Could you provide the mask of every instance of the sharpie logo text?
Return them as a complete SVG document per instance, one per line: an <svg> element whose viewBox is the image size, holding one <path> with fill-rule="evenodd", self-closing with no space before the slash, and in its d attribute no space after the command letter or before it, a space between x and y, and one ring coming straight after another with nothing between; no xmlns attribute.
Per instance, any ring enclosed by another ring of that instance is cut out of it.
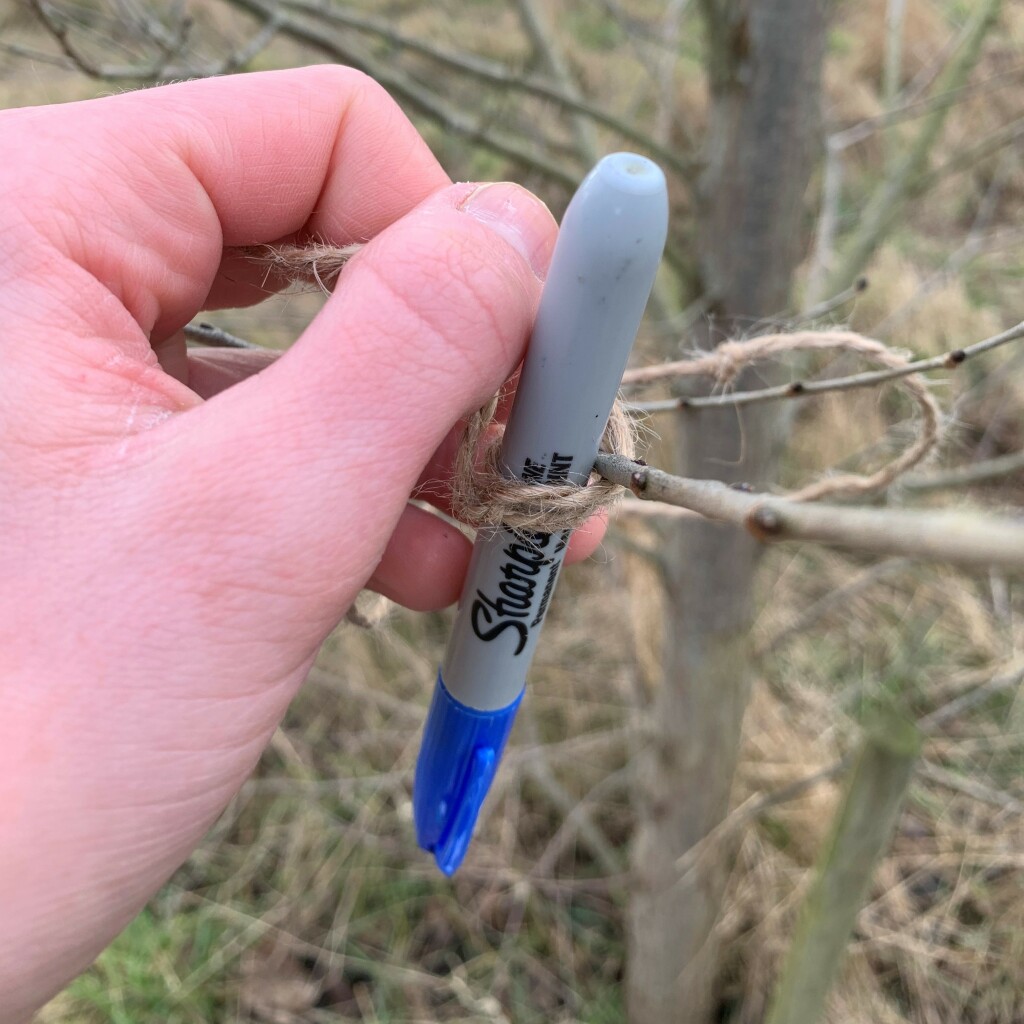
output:
<svg viewBox="0 0 1024 1024"><path fill-rule="evenodd" d="M511 536L511 542L504 547L500 574L502 578L494 592L487 594L478 589L471 607L470 619L473 632L481 641L488 642L511 630L517 643L513 655L519 655L527 643L530 628L537 626L543 619L557 573L559 557L568 542L568 531L557 535L534 532L521 532ZM535 608L535 599L542 575L547 571L548 577L542 591L539 606Z"/></svg>

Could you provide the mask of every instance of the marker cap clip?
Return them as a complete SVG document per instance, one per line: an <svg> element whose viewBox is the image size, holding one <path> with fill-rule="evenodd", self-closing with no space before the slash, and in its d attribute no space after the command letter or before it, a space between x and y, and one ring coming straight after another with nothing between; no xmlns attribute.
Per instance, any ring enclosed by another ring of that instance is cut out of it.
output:
<svg viewBox="0 0 1024 1024"><path fill-rule="evenodd" d="M522 693L509 705L498 710L482 711L463 705L449 693L439 673L427 719L417 766L413 800L418 844L433 853L438 866L445 875L451 876L460 865L468 848L479 813L496 771L522 697Z"/></svg>

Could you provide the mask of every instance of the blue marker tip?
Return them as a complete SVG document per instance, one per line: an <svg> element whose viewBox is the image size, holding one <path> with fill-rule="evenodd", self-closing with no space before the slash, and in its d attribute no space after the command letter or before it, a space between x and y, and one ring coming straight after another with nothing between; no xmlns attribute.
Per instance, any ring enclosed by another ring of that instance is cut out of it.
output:
<svg viewBox="0 0 1024 1024"><path fill-rule="evenodd" d="M522 697L522 693L507 707L491 711L480 711L463 705L450 694L439 674L427 720L417 765L413 801L418 844L424 849L433 853L439 869L450 877L460 865L468 848L479 813L496 771Z"/></svg>

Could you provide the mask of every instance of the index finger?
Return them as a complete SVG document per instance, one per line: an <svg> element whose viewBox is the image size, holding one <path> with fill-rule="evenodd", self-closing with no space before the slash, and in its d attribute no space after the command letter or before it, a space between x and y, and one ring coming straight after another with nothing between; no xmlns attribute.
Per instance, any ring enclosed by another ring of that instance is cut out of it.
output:
<svg viewBox="0 0 1024 1024"><path fill-rule="evenodd" d="M340 245L371 238L450 181L414 128L386 92L363 73L336 65L195 81L59 107L19 112L4 126L23 159L9 162L1 176L18 197L17 216L35 237L51 245L122 302L147 338L167 336L189 321L214 288L225 247L253 245L292 237L315 236ZM103 317L95 332L109 335L109 311L83 300L81 279L56 278L44 268L48 289L68 288L59 302L73 301L77 328L90 307Z"/></svg>

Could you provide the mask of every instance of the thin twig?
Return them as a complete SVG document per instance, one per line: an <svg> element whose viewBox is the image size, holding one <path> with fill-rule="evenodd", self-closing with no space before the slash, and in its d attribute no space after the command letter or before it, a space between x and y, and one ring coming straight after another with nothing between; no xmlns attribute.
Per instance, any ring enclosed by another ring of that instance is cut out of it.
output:
<svg viewBox="0 0 1024 1024"><path fill-rule="evenodd" d="M891 332L895 326L911 315L912 311L936 291L950 281L962 278L964 269L984 251L1006 237L1002 231L988 231L1000 202L1008 169L1008 163L1004 157L997 168L979 204L969 231L961 244L949 256L942 267L925 278L909 298L873 325L872 334L883 335ZM1019 239L1024 233L1015 232Z"/></svg>
<svg viewBox="0 0 1024 1024"><path fill-rule="evenodd" d="M144 66L125 68L114 67L99 63L88 56L72 41L61 12L46 0L28 0L42 25L57 43L65 55L76 68L93 79L102 80L120 79L124 78L151 81L161 79L166 73L171 61L180 55L186 47L193 24L191 17L183 14L176 23L172 31L158 34L152 31L147 33L158 49L151 63Z"/></svg>
<svg viewBox="0 0 1024 1024"><path fill-rule="evenodd" d="M219 75L230 74L243 69L261 52L268 47L275 38L280 27L281 16L279 10L267 17L261 29L245 44L227 56L215 73Z"/></svg>
<svg viewBox="0 0 1024 1024"><path fill-rule="evenodd" d="M919 727L925 734L933 734L941 727L952 721L996 695L1017 688L1024 680L1024 663L985 681L924 716L918 722Z"/></svg>
<svg viewBox="0 0 1024 1024"><path fill-rule="evenodd" d="M568 99L577 103L582 101L582 95L564 54L557 45L554 35L543 11L531 0L516 0L522 24L533 45L536 52ZM571 119L578 153L590 164L597 162L598 148L593 119L579 110L573 110Z"/></svg>
<svg viewBox="0 0 1024 1024"><path fill-rule="evenodd" d="M60 56L38 50L15 43L0 41L0 51L22 59L33 61L71 71L78 70L78 65L73 61L65 56Z"/></svg>
<svg viewBox="0 0 1024 1024"><path fill-rule="evenodd" d="M869 279L862 275L851 285L831 297L809 306L790 317L782 320L790 329L796 329L831 316L835 312L854 300L869 288Z"/></svg>
<svg viewBox="0 0 1024 1024"><path fill-rule="evenodd" d="M880 115L862 121L826 136L821 208L817 224L812 263L808 279L807 294L812 302L822 294L834 264L844 172L843 157L846 150L870 137L876 132L913 118L944 110L981 93L1012 84L1024 74L1024 67L1018 66L974 84L962 86L922 100L918 99ZM907 184L907 199L914 199L928 191L943 177L973 167L976 163L1016 140L1020 133L1019 121L1001 128L976 145L955 155L935 170L920 174ZM839 284L838 277L832 277L833 282Z"/></svg>
<svg viewBox="0 0 1024 1024"><path fill-rule="evenodd" d="M590 818L589 812L599 800L604 798L613 790L627 786L632 772L632 765L627 765L602 777L581 800L571 799L563 809L562 821L530 872L531 876L552 876L559 858L575 836L579 835L583 845L588 847L606 874L614 877L624 869L622 858ZM599 836L600 842L594 842Z"/></svg>
<svg viewBox="0 0 1024 1024"><path fill-rule="evenodd" d="M67 29L61 20L59 15L51 6L47 0L29 0L29 4L35 12L44 28L56 41L67 58L86 75L96 78L100 77L100 69L87 57L78 50L70 40Z"/></svg>
<svg viewBox="0 0 1024 1024"><path fill-rule="evenodd" d="M844 585L833 590L806 608L788 624L763 643L755 646L755 656L772 655L792 637L807 631L826 614L833 609L848 603L886 577L908 566L908 560L904 558L890 558L869 567Z"/></svg>
<svg viewBox="0 0 1024 1024"><path fill-rule="evenodd" d="M716 481L681 478L619 457L601 454L594 467L604 478L628 488L638 497L688 508L709 519L741 526L762 542L801 541L934 561L950 562L981 570L995 566L1007 571L1024 572L1024 522L975 512L921 512L893 509L874 509L802 504L762 493L751 493Z"/></svg>
<svg viewBox="0 0 1024 1024"><path fill-rule="evenodd" d="M796 780L774 791L749 802L742 808L735 825L740 826L760 818L764 813L772 808L799 798L821 783L833 780L843 773L852 763L854 758L854 750L828 765Z"/></svg>
<svg viewBox="0 0 1024 1024"><path fill-rule="evenodd" d="M966 487L1006 477L1018 472L1024 472L1024 450L1022 450L964 466L925 474L908 475L901 482L901 486L914 491L926 491Z"/></svg>
<svg viewBox="0 0 1024 1024"><path fill-rule="evenodd" d="M939 785L956 791L975 799L1015 814L1020 814L1024 809L1024 803L1011 795L994 787L985 784L976 779L965 776L924 759L919 766L920 773L926 778Z"/></svg>
<svg viewBox="0 0 1024 1024"><path fill-rule="evenodd" d="M955 369L971 358L1008 343L1024 338L1024 320L1009 329L977 343L943 353L939 355L876 371L869 371L844 377L813 381L798 380L785 384L757 390L733 392L707 396L683 397L639 403L629 403L628 410L635 412L652 413L688 408L699 408L748 405L781 399L790 399L867 387L915 374L940 369ZM628 372L623 381L627 384L637 379L642 371Z"/></svg>
<svg viewBox="0 0 1024 1024"><path fill-rule="evenodd" d="M943 178L971 169L986 158L993 155L1005 147L1013 144L1024 138L1024 118L1018 118L994 131L975 144L955 153L936 168L922 175L912 184L908 198L916 198L930 190Z"/></svg>
<svg viewBox="0 0 1024 1024"><path fill-rule="evenodd" d="M13 44L0 43L0 48L18 56L81 72L96 80L160 83L198 77L209 77L233 73L243 68L276 37L281 13L276 10L269 14L260 30L248 41L219 61L199 68L186 61L180 65L172 64L173 60L183 56L193 24L189 16L181 16L171 33L153 19L136 18L139 28L157 48L157 55L146 64L119 65L94 61L72 42L67 28L61 20L60 12L45 0L30 0L45 29L55 39L65 56L60 58Z"/></svg>
<svg viewBox="0 0 1024 1024"><path fill-rule="evenodd" d="M502 156L540 172L552 180L573 188L578 185L579 173L572 168L545 157L511 136L495 132L484 118L468 115L463 111L447 104L438 96L391 64L374 60L369 54L354 48L349 41L323 28L281 12L281 8L268 0L227 0L231 5L266 18L278 13L280 18L279 31L371 76L395 96L454 135L479 144Z"/></svg>
<svg viewBox="0 0 1024 1024"><path fill-rule="evenodd" d="M186 325L183 330L187 339L207 347L265 351L264 347L245 340L209 323L201 322Z"/></svg>
<svg viewBox="0 0 1024 1024"><path fill-rule="evenodd" d="M931 111L925 118L916 136L906 148L903 155L865 205L858 220L857 229L844 247L831 278L832 284L826 291L835 291L860 272L883 239L889 235L899 220L911 187L923 172L933 148L944 126L950 107L944 106ZM936 86L937 93L948 92L963 85L976 64L982 43L997 19L1002 0L982 0L967 27L959 53L952 56L944 69Z"/></svg>
<svg viewBox="0 0 1024 1024"><path fill-rule="evenodd" d="M532 750L531 755L520 761L524 773L528 775L564 820L571 819L582 844L586 846L606 874L617 875L625 868L622 859L599 827L591 817L588 806L571 795L558 780L551 768L549 746L539 743L536 722L531 714L523 714L521 720Z"/></svg>
<svg viewBox="0 0 1024 1024"><path fill-rule="evenodd" d="M877 132L926 115L940 108L954 106L976 96L1014 85L1024 74L1024 64L1018 64L976 82L956 87L927 97L914 99L901 106L874 116L861 120L835 131L831 137L839 149L845 149L864 141Z"/></svg>
<svg viewBox="0 0 1024 1024"><path fill-rule="evenodd" d="M677 154L657 143L651 136L599 106L571 94L561 85L520 75L498 62L474 55L449 50L414 36L403 33L390 22L343 7L329 5L318 0L283 0L284 7L317 17L327 22L373 34L394 46L420 54L449 68L505 89L511 89L553 102L572 113L579 114L636 143L686 181L693 173L694 163L679 159Z"/></svg>

